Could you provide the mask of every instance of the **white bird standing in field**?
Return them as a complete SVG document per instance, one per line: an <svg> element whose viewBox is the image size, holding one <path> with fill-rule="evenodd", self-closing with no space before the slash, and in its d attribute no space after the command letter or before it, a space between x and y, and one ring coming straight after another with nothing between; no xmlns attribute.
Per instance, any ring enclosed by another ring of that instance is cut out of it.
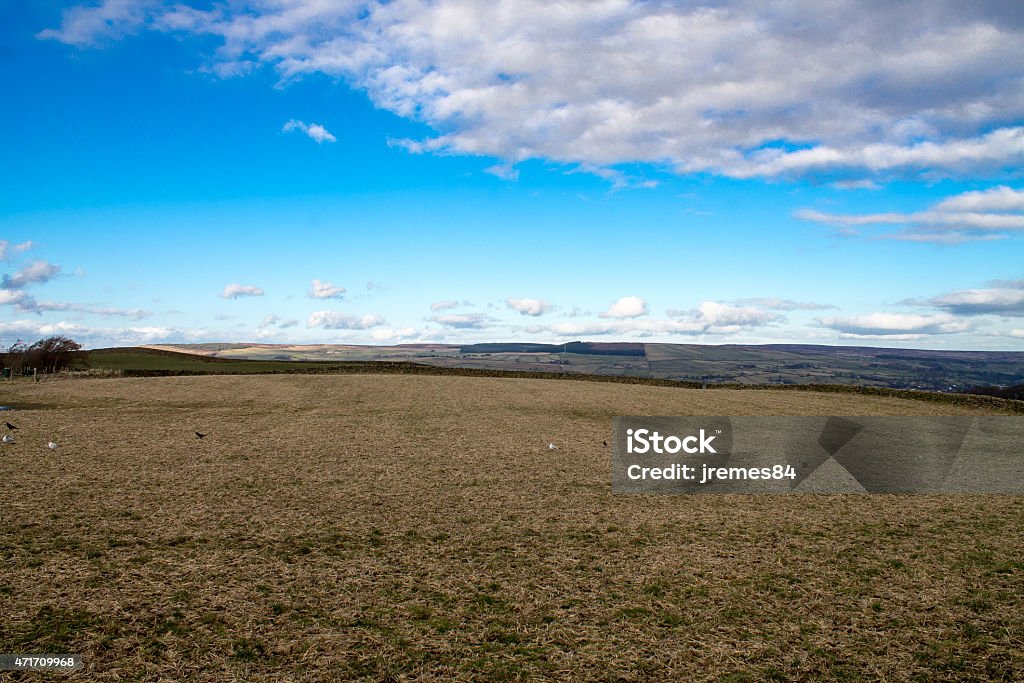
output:
<svg viewBox="0 0 1024 683"><path fill-rule="evenodd" d="M58 448L58 444L55 441L51 440L47 444L49 449L54 450Z"/></svg>
<svg viewBox="0 0 1024 683"><path fill-rule="evenodd" d="M15 439L9 435L4 435L2 439L2 443L7 444L11 444L15 443Z"/></svg>
<svg viewBox="0 0 1024 683"><path fill-rule="evenodd" d="M558 447L553 443L549 443L548 446L548 450L555 451L553 450L558 450Z"/></svg>

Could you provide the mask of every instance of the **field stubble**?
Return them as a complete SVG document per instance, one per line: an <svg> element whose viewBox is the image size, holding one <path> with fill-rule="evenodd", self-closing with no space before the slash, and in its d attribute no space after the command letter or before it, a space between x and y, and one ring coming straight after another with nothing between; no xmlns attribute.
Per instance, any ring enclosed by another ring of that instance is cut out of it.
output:
<svg viewBox="0 0 1024 683"><path fill-rule="evenodd" d="M1020 496L613 496L609 488L610 417L623 414L820 415L965 414L966 407L858 395L684 389L565 381L386 375L233 376L100 380L5 385L3 401L30 407L7 414L20 426L18 444L4 447L0 533L0 652L82 652L88 665L71 680L519 680L543 677L588 680L1019 680L1024 674L1024 566L1020 558L1024 501Z"/></svg>

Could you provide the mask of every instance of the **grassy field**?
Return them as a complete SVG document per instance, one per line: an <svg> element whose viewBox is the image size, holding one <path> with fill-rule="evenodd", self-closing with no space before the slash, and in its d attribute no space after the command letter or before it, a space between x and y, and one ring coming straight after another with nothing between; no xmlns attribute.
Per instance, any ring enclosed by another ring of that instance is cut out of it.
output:
<svg viewBox="0 0 1024 683"><path fill-rule="evenodd" d="M561 680L645 681L884 680L1024 680L1024 496L740 496L628 497L610 493L608 440L611 416L624 414L837 415L963 414L983 408L870 396L773 391L698 390L608 383L498 378L350 374L171 377L18 382L0 384L0 403L17 408L3 415L19 426L17 444L0 446L5 475L0 481L0 652L85 654L87 669L62 679L98 681Z"/></svg>

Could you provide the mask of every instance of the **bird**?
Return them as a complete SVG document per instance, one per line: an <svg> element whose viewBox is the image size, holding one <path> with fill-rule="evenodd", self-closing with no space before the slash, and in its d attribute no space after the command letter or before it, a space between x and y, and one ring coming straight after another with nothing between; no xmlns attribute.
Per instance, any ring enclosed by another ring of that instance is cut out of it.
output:
<svg viewBox="0 0 1024 683"><path fill-rule="evenodd" d="M4 435L2 439L2 443L7 444L11 444L15 443L15 442L14 438L9 435Z"/></svg>
<svg viewBox="0 0 1024 683"><path fill-rule="evenodd" d="M548 446L548 450L558 450L558 447L553 443L549 443Z"/></svg>
<svg viewBox="0 0 1024 683"><path fill-rule="evenodd" d="M603 444L603 446L607 447L608 445L607 441L606 440L602 442Z"/></svg>
<svg viewBox="0 0 1024 683"><path fill-rule="evenodd" d="M49 449L54 450L58 448L58 444L55 441L51 440L47 444Z"/></svg>
<svg viewBox="0 0 1024 683"><path fill-rule="evenodd" d="M194 432L197 438L201 439L205 437L206 435L205 433L201 433L197 431Z"/></svg>
<svg viewBox="0 0 1024 683"><path fill-rule="evenodd" d="M6 422L6 427L10 430L16 430L19 428L18 427L9 422Z"/></svg>

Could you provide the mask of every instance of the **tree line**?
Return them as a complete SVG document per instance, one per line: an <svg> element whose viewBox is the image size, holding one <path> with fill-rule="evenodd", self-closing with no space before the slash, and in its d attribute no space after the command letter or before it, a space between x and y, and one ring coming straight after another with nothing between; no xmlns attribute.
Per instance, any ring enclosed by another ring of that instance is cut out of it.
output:
<svg viewBox="0 0 1024 683"><path fill-rule="evenodd" d="M56 335L42 339L31 344L19 340L10 346L6 352L0 355L3 367L10 369L11 374L21 374L35 370L48 373L54 373L69 368L76 353L81 352L82 346L69 337Z"/></svg>

